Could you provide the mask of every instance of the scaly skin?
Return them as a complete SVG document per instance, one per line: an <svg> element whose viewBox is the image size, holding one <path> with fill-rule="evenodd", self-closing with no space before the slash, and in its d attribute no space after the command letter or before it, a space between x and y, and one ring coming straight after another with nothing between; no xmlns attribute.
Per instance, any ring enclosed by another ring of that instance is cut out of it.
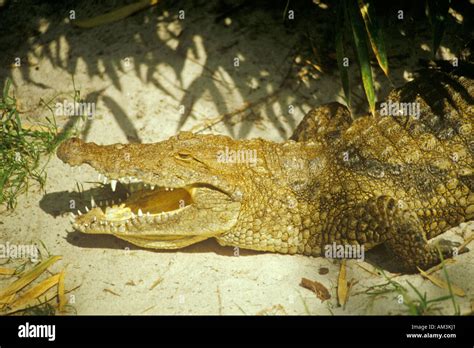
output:
<svg viewBox="0 0 474 348"><path fill-rule="evenodd" d="M200 135L183 132L167 140L153 144L134 144L101 146L74 138L62 144L58 151L59 158L71 165L89 164L112 179L133 176L148 184L178 189L167 195L163 191L141 191L129 198L115 215L96 208L76 219L76 227L86 233L109 233L145 248L179 248L213 236L221 244L250 249L292 254L321 255L326 244L363 244L366 250L383 243L399 258L408 271L415 271L417 267L426 269L440 261L437 249L427 240L474 217L474 164L473 107L474 84L472 79L428 71L424 76L391 93L387 100L394 102L419 102L421 114L419 120L409 116L365 116L352 120L347 108L334 102L308 112L289 141L277 143L260 139L236 140L221 135ZM220 163L218 153L227 149L256 153L256 163ZM136 213L141 206L152 212L150 217L130 217L130 211ZM439 245L445 257L452 255L452 249L445 245ZM187 202L185 208L176 210L178 200ZM159 215L161 210L170 212Z"/></svg>

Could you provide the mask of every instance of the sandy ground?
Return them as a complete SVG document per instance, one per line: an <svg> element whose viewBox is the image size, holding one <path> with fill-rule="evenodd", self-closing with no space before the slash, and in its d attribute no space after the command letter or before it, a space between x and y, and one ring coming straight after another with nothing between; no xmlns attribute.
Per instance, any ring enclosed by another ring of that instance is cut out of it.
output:
<svg viewBox="0 0 474 348"><path fill-rule="evenodd" d="M10 38L2 37L2 47L9 47L1 57L0 77L12 77L22 110L27 110L33 122L47 113L39 100L71 101L73 93L72 72L76 88L86 101L96 103L96 114L85 123L76 123L84 139L102 144L118 142L151 142L165 139L182 129L227 134L239 138L261 137L277 141L287 138L306 112L312 107L335 100L343 101L337 69L328 62L331 53L324 50L324 41L334 39L321 23L326 13L319 9L311 28L296 20L282 25L282 10L244 7L226 15L227 7L200 0L185 8L185 19L179 19L180 5L160 5L119 22L88 30L74 28L67 19L47 7L17 16L33 16L36 31L16 20ZM345 308L337 306L336 287L340 264L327 259L254 252L223 247L209 240L175 252L158 252L141 249L112 237L83 235L73 230L68 220L69 200L81 201L81 197L76 191L76 182L96 181L91 168L72 169L53 157L47 166L48 179L45 193L33 187L28 195L21 196L16 210L0 212L0 241L15 244L43 243L51 254L63 255L63 260L52 269L67 268L66 288L77 287L68 298L78 314L401 314L408 311L393 292L375 298L365 293L368 287L386 282L382 276L367 272L376 266L390 270L393 266L382 248L368 253L366 262L349 261L347 278L356 280ZM413 76L419 58L429 58L430 32L425 26L415 30L408 20L392 30L399 32L389 44L389 59L392 65L392 82L397 86ZM451 281L465 291L466 297L455 297L463 313L469 312L474 299L474 251L457 256L455 263L447 266ZM448 291L417 275L401 275L393 279L407 286L406 279L430 298L446 295ZM329 289L331 298L323 303L310 291L299 286L302 278L317 280ZM472 221L447 233L442 237L460 242L474 230ZM89 5L71 6L78 18L86 18L110 8L105 3L104 8L93 8ZM458 47L453 33L449 33L440 54L449 59ZM379 97L384 97L392 87L379 73L376 77ZM436 306L436 313L453 314L452 302L446 301ZM359 86L355 90L356 110L362 108L363 95ZM323 67L324 74L305 62L307 58ZM71 123L71 118L58 115L60 125ZM22 64L19 68L12 65L15 57L21 57ZM0 278L0 289L9 281ZM320 274L320 268L328 268L328 274ZM7 40L15 41L16 45L4 45ZM61 13L70 13L66 3Z"/></svg>

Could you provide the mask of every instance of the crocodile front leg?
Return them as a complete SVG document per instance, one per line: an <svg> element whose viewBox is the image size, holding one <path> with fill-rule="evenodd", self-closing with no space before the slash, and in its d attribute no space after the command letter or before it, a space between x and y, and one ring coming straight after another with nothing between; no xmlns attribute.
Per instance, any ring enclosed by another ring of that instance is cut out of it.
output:
<svg viewBox="0 0 474 348"><path fill-rule="evenodd" d="M407 272L416 272L418 267L422 269L427 269L437 264L441 261L436 245L428 243L422 224L416 213L408 209L391 197L384 195L373 197L344 213L357 219L357 224L347 224L338 228L342 239L335 242L364 244L369 247L383 243L402 263ZM443 258L450 258L453 254L453 249L447 245L439 245ZM324 239L332 242L334 236ZM342 222L351 220L343 218Z"/></svg>

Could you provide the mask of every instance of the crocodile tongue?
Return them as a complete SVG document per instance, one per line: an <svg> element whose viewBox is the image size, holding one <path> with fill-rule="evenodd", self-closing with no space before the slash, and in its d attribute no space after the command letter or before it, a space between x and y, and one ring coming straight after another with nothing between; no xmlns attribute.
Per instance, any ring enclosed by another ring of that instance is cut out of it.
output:
<svg viewBox="0 0 474 348"><path fill-rule="evenodd" d="M78 216L74 215L76 227L80 227L81 224L87 226L97 221L110 222L110 223L123 222L144 216L150 218L177 212L184 207L192 204L192 193L195 190L191 187L172 189L168 188L156 187L151 188L149 185L119 184L119 191L125 190L127 198L124 200L119 199L119 204L115 205L113 200L103 202L99 202L99 207L92 196L91 201L91 208L85 207L86 213L84 216L79 209ZM111 190L115 193L117 186L117 181L111 180ZM120 186L124 186L123 190Z"/></svg>
<svg viewBox="0 0 474 348"><path fill-rule="evenodd" d="M192 203L192 199L190 194L186 189L182 188L167 191L163 188L152 190L146 190L133 193L131 195L125 202L125 204L130 210L136 214L138 214L140 208L144 212L149 212L152 214L176 210Z"/></svg>

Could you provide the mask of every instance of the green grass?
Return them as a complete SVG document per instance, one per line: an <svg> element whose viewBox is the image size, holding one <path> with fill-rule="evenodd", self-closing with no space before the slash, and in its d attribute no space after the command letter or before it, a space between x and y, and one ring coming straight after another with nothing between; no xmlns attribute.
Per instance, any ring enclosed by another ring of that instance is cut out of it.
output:
<svg viewBox="0 0 474 348"><path fill-rule="evenodd" d="M450 296L453 306L454 310L454 314L459 315L460 315L460 308L458 304L456 303L454 293L453 295L452 286L449 277L446 267L444 263L444 258L442 253L438 246L437 248L443 267L442 266L443 272L443 273L446 279L447 285L448 283L448 288Z"/></svg>
<svg viewBox="0 0 474 348"><path fill-rule="evenodd" d="M67 135L65 134L58 134L58 130L53 113L51 118L46 117L46 122L40 124L41 130L28 129L22 126L22 122L15 97L10 94L11 81L7 78L0 101L0 204L6 204L8 208L13 208L16 206L17 198L20 194L27 192L31 182L35 182L39 184L40 188L43 188L46 178L45 165L40 165L42 156L51 154L57 146Z"/></svg>
<svg viewBox="0 0 474 348"><path fill-rule="evenodd" d="M395 294L394 300L401 300L399 303L403 305L410 315L430 315L440 311L440 308L435 306L445 301L451 300L454 307L454 314L459 316L460 312L459 306L456 304L455 297L451 289L451 286L444 263L443 268L449 288L449 294L447 295L431 299L428 299L426 292L422 293L411 283L407 279L408 288L388 277L383 270L378 270L383 277L385 278L386 282L368 288L366 293L372 297L372 304L374 300L382 295ZM409 288L414 292L410 294Z"/></svg>
<svg viewBox="0 0 474 348"><path fill-rule="evenodd" d="M376 96L370 59L372 55L376 58L378 65L387 77L389 77L389 67L383 31L379 24L375 9L376 0L338 0L336 8L336 27L335 44L338 63L346 104L351 109L351 90L348 72L348 67L342 64L343 59L347 57L349 50L347 43L354 49L358 62L361 80L371 114L375 116ZM425 0L426 14L432 28L432 53L434 58L439 48L445 29L447 16L451 0Z"/></svg>

